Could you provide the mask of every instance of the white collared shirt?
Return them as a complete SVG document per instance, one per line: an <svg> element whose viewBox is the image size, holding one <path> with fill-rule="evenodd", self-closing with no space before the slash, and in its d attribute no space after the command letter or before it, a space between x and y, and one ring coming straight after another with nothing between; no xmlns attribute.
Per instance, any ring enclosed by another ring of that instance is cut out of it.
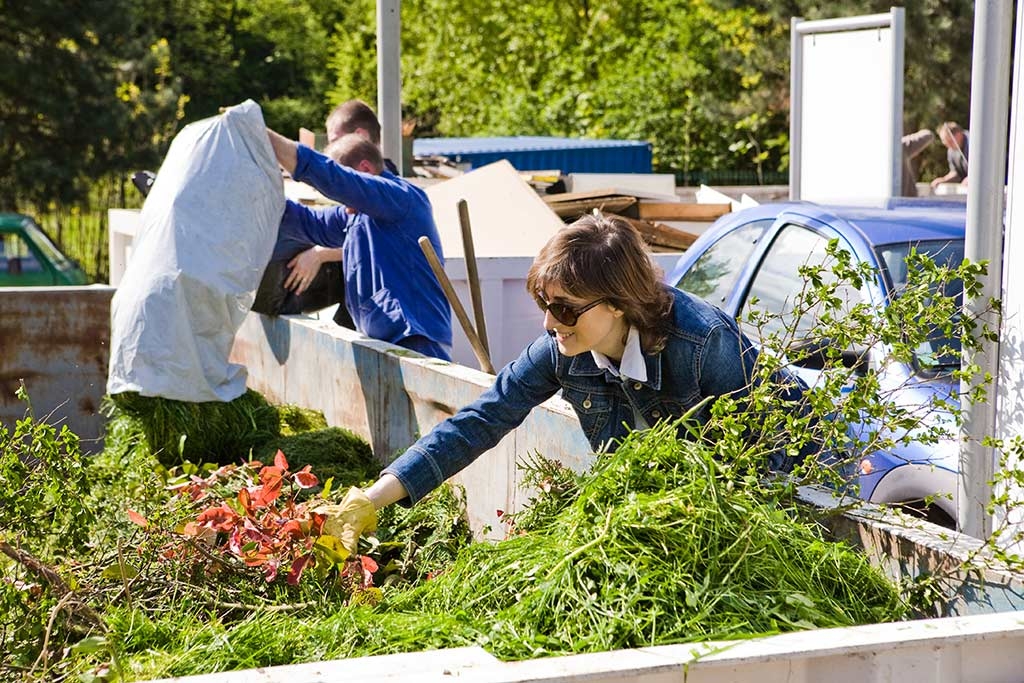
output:
<svg viewBox="0 0 1024 683"><path fill-rule="evenodd" d="M611 372L614 376L628 378L641 382L646 382L648 378L645 362L641 345L639 332L635 326L630 326L622 358L618 367L605 355L595 350L590 350L597 367Z"/></svg>

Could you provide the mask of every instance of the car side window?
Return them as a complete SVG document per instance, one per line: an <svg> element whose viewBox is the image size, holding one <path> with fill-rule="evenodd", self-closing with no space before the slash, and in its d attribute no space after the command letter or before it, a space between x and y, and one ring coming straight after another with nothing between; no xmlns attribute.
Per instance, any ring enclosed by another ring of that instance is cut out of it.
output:
<svg viewBox="0 0 1024 683"><path fill-rule="evenodd" d="M829 269L832 258L827 253L828 239L809 229L790 223L782 228L767 251L755 274L745 300L741 324L748 335L762 338L774 333L796 340L807 339L821 311L814 307L801 313L795 310L798 300L805 287L804 279L798 271L803 266L824 266L823 279L827 282L834 279ZM755 297L757 310L773 314L761 329L752 329L746 319ZM843 308L848 308L861 300L860 292L846 285L836 293L843 300Z"/></svg>
<svg viewBox="0 0 1024 683"><path fill-rule="evenodd" d="M738 278L759 239L772 223L773 219L764 219L749 223L727 234L706 250L676 284L676 287L701 298L719 307L726 303L736 284Z"/></svg>
<svg viewBox="0 0 1024 683"><path fill-rule="evenodd" d="M18 233L7 233L0 236L0 272L14 276L29 273L38 273L44 269L29 247L27 243Z"/></svg>

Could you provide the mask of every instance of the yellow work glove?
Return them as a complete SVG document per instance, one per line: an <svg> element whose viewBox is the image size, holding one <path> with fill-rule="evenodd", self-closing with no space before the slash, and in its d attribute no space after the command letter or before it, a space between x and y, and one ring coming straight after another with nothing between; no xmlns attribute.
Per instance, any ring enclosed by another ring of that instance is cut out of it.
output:
<svg viewBox="0 0 1024 683"><path fill-rule="evenodd" d="M359 539L363 533L375 531L377 527L377 515L375 506L359 487L351 487L340 504L319 506L315 511L327 516L323 526L323 533L337 538L350 556L357 554Z"/></svg>

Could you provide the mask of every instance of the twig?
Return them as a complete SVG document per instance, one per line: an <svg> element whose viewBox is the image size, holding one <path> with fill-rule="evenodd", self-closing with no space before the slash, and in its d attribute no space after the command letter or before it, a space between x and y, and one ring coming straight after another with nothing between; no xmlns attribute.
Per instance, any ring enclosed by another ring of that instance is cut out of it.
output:
<svg viewBox="0 0 1024 683"><path fill-rule="evenodd" d="M43 641L40 652L33 664L29 672L30 675L34 672L41 662L45 671L48 660L48 647L54 624L59 613L64 609L66 604L71 602L75 599L73 594L69 592L62 596L59 602L55 605L51 611L44 634Z"/></svg>
<svg viewBox="0 0 1024 683"><path fill-rule="evenodd" d="M46 565L26 551L14 547L4 541L0 541L0 552L24 566L31 572L46 581L61 598L60 604L73 603L71 613L81 616L92 626L103 629L103 623L99 615L72 590L56 571ZM66 596L70 596L68 600L64 600Z"/></svg>
<svg viewBox="0 0 1024 683"><path fill-rule="evenodd" d="M128 578L125 571L125 564L120 540L118 540L117 547L117 555L119 571L122 580L125 602L126 607L131 608L131 595Z"/></svg>

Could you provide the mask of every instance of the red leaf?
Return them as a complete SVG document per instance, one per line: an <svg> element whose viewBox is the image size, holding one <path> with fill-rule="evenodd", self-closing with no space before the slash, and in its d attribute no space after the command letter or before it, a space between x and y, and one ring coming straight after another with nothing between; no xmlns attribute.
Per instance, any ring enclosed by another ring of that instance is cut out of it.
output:
<svg viewBox="0 0 1024 683"><path fill-rule="evenodd" d="M279 530L279 536L289 535L295 538L300 538L303 534L303 533L299 520L291 519L284 523Z"/></svg>
<svg viewBox="0 0 1024 683"><path fill-rule="evenodd" d="M265 484L257 489L254 503L256 507L267 507L273 503L281 494L282 480L278 479L272 483Z"/></svg>
<svg viewBox="0 0 1024 683"><path fill-rule="evenodd" d="M261 483L266 484L281 480L285 471L275 466L269 466L262 469L259 474L259 479Z"/></svg>
<svg viewBox="0 0 1024 683"><path fill-rule="evenodd" d="M256 553L244 555L242 559L247 566L261 566L267 563L267 558L266 554Z"/></svg>
<svg viewBox="0 0 1024 683"><path fill-rule="evenodd" d="M312 473L304 471L299 472L294 474L294 480L299 487L299 488L304 489L315 487L319 482L318 478Z"/></svg>
<svg viewBox="0 0 1024 683"><path fill-rule="evenodd" d="M237 521L238 516L231 508L224 505L209 508L203 511L197 516L196 521L198 524L205 525L221 531L227 531L234 527Z"/></svg>
<svg viewBox="0 0 1024 683"><path fill-rule="evenodd" d="M303 572L309 563L313 556L312 553L301 556L293 561L286 580L289 585L297 585L301 578Z"/></svg>
<svg viewBox="0 0 1024 683"><path fill-rule="evenodd" d="M251 509L252 504L250 492L245 488L239 489L238 498L239 502L243 509L248 513Z"/></svg>
<svg viewBox="0 0 1024 683"><path fill-rule="evenodd" d="M284 453L279 449L275 455L275 465L285 471L287 471L289 466L286 458Z"/></svg>
<svg viewBox="0 0 1024 683"><path fill-rule="evenodd" d="M146 518L140 514L133 510L127 508L127 515L130 521L135 524L143 528L148 528L148 522Z"/></svg>
<svg viewBox="0 0 1024 683"><path fill-rule="evenodd" d="M378 564L371 558L364 556L359 557L361 563L362 573L362 587L365 588L373 586L373 572L378 569Z"/></svg>

